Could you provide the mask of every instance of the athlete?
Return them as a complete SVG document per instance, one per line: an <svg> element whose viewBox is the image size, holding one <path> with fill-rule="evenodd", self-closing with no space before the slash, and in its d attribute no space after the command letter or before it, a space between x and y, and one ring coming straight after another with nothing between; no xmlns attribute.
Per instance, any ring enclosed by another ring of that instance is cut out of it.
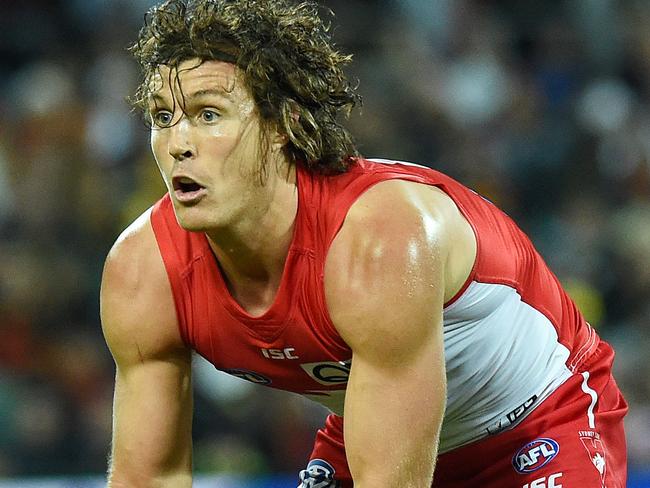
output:
<svg viewBox="0 0 650 488"><path fill-rule="evenodd" d="M143 68L143 80L134 100L151 125L151 147L169 193L125 230L106 259L100 303L104 333L116 363L113 436L109 483L113 487L182 487L192 485L192 407L191 352L196 351L222 370L259 384L299 393L327 406L332 413L316 436L314 449L297 481L301 487L407 488L411 487L624 488L626 473L626 454L622 420L627 407L611 375L613 351L588 325L527 238L508 217L489 202L440 172L411 164L361 158L337 117L353 107L358 98L341 69L351 59L335 50L315 5L279 0L170 0L150 11L133 51Z"/></svg>

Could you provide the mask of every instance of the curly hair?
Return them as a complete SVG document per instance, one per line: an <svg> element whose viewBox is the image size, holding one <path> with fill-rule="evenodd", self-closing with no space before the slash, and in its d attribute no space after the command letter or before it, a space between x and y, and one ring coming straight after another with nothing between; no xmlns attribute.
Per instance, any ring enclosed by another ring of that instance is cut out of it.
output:
<svg viewBox="0 0 650 488"><path fill-rule="evenodd" d="M327 174L344 172L358 153L351 136L341 123L340 115L347 117L360 98L342 69L352 58L336 50L329 33L329 28L318 15L318 6L310 1L297 4L288 0L168 0L147 12L138 40L131 48L142 69L143 79L130 103L147 114L147 102L152 89L150 82L162 64L177 69L180 63L189 59L226 61L235 64L241 71L244 81L252 96L263 124L272 125L287 137L285 153L292 164L302 164L310 171Z"/></svg>

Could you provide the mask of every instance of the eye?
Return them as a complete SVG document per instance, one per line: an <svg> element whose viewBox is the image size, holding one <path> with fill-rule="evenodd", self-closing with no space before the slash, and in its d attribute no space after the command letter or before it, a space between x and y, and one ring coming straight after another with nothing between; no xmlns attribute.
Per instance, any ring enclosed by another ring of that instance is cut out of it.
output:
<svg viewBox="0 0 650 488"><path fill-rule="evenodd" d="M216 111L208 109L206 109L201 112L200 116L202 120L203 121L208 123L216 121L218 119L219 115Z"/></svg>
<svg viewBox="0 0 650 488"><path fill-rule="evenodd" d="M156 126L161 127L168 127L171 123L173 119L173 116L171 112L164 110L160 110L153 113L152 116L153 122Z"/></svg>

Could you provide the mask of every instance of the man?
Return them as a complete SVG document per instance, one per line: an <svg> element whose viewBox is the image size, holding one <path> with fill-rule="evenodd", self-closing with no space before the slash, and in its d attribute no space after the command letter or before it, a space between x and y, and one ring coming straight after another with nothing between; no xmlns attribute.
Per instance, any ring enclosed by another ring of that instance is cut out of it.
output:
<svg viewBox="0 0 650 488"><path fill-rule="evenodd" d="M533 487L625 487L626 460L622 420L627 407L610 374L613 352L585 321L523 233L496 207L442 173L414 165L361 159L336 116L352 107L357 98L341 69L350 59L335 51L314 5L278 0L171 0L150 11L134 50L145 75L135 100L150 121L152 149L169 193L121 234L107 259L102 284L102 318L105 337L117 364L110 486L177 487L191 486L191 350L196 350L218 368L251 381L303 394L329 407L332 413L318 435L308 466L299 474L302 487Z"/></svg>

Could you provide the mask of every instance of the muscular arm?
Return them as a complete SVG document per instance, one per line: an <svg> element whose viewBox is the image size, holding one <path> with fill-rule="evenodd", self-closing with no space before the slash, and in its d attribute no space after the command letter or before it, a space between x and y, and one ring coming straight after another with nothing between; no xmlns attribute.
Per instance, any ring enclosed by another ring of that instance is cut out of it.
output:
<svg viewBox="0 0 650 488"><path fill-rule="evenodd" d="M148 215L144 215L122 235L107 258L102 282L101 299L102 326L107 343L115 360L116 368L113 420L113 433L109 487L191 487L191 433L192 411L191 380L191 356L180 337L170 288L148 219Z"/></svg>
<svg viewBox="0 0 650 488"><path fill-rule="evenodd" d="M369 190L353 207L328 256L325 279L328 304L333 321L340 334L353 350L352 368L346 395L344 422L346 454L356 488L428 488L432 481L441 424L446 402L446 387L442 330L442 311L444 300L452 292L445 280L459 281L446 271L449 260L445 214L435 211L436 190L419 188L413 193L410 186L402 182L390 182ZM385 199L391 193L398 197L389 204Z"/></svg>

